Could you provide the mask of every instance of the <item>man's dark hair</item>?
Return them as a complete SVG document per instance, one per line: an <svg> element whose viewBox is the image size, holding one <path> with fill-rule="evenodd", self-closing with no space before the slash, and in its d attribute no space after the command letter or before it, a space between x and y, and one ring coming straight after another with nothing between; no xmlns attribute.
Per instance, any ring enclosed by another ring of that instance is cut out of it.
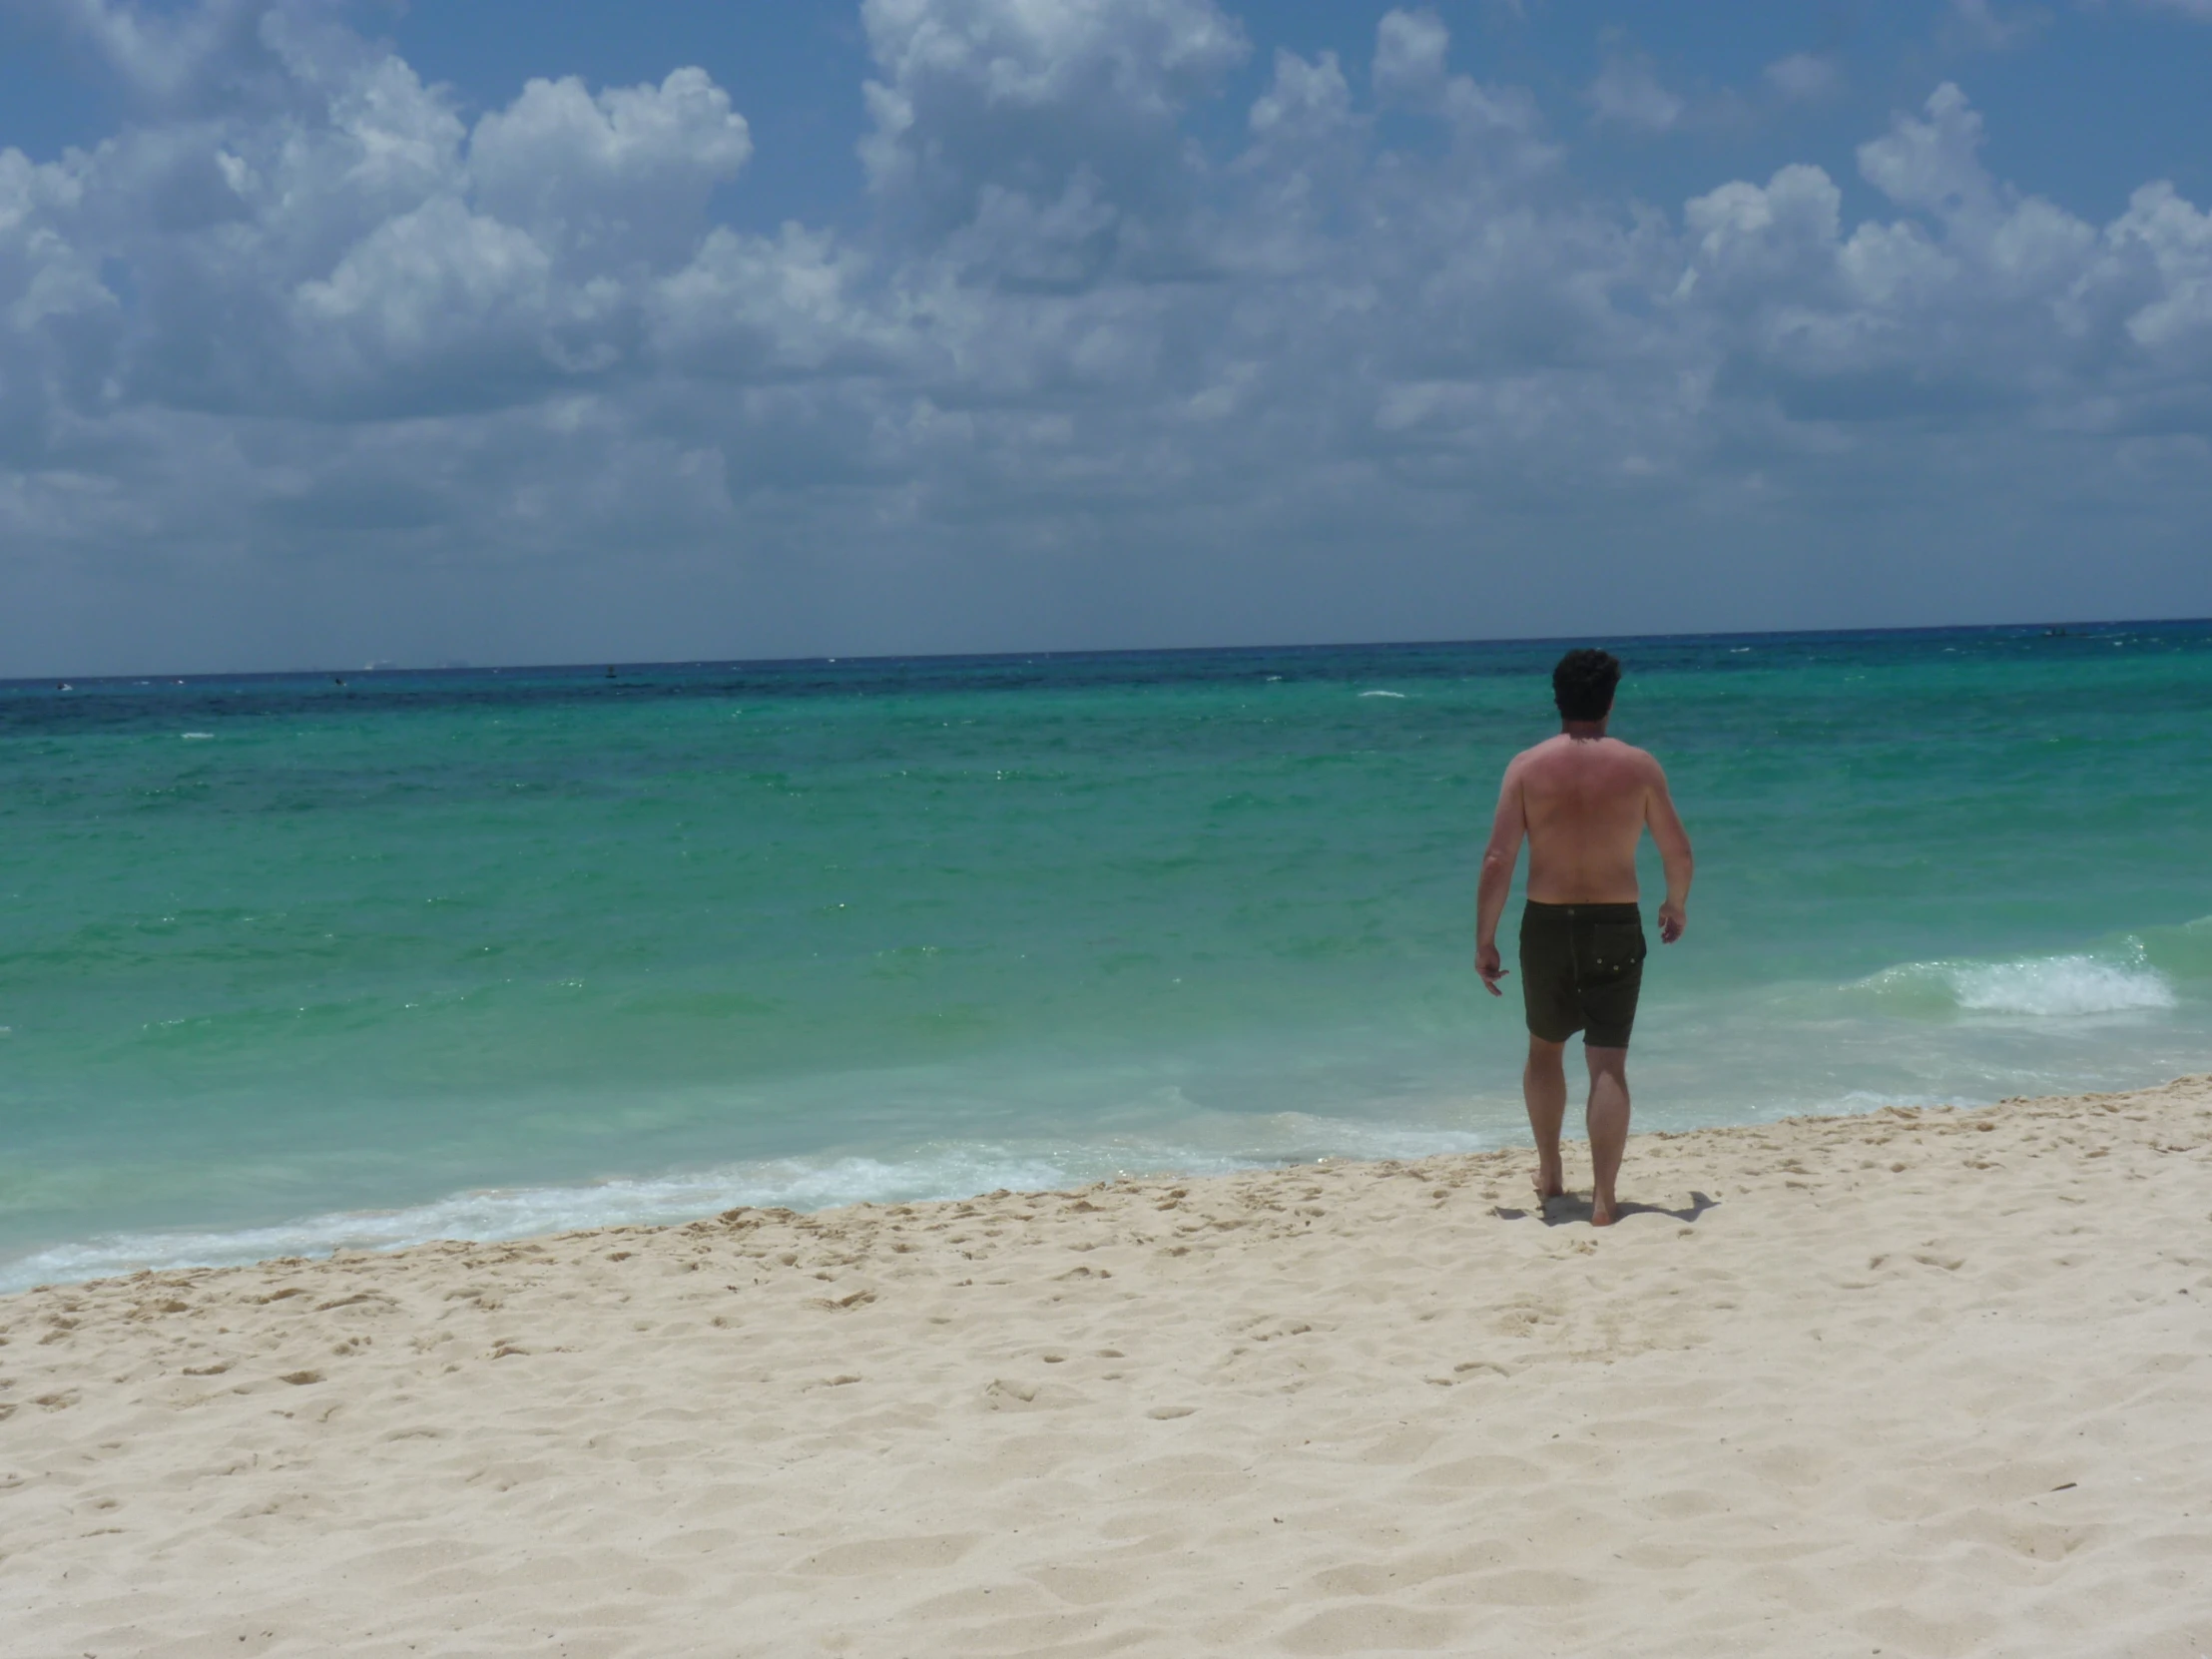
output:
<svg viewBox="0 0 2212 1659"><path fill-rule="evenodd" d="M1552 677L1555 700L1561 718L1573 721L1595 721L1607 718L1621 674L1621 664L1609 653L1599 649L1581 648L1567 652L1556 665Z"/></svg>

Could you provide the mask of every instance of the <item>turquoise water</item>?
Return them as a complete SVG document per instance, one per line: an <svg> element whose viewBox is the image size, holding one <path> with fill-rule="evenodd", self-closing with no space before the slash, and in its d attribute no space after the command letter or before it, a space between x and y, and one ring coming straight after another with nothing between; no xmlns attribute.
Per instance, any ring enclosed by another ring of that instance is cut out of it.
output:
<svg viewBox="0 0 2212 1659"><path fill-rule="evenodd" d="M1505 758L1548 732L1548 645L1472 645L1002 659L288 677L0 686L0 1288L121 1269L690 1215L741 1202L805 1206L1073 1182L1115 1172L1494 1146L1519 1136L1517 1004L1484 998L1470 971L1472 871ZM1701 858L1688 938L1653 955L1632 1070L1643 1128L2155 1081L2212 1060L2212 624L1630 642L1616 730L1666 762Z"/></svg>

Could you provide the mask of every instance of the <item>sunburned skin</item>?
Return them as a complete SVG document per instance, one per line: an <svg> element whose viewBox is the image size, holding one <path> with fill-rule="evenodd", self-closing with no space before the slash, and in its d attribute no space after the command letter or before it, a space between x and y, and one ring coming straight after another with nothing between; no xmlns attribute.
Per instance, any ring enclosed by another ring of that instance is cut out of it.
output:
<svg viewBox="0 0 2212 1659"><path fill-rule="evenodd" d="M1569 721L1560 734L1520 754L1507 767L1478 884L1476 969L1493 997L1506 973L1494 939L1523 841L1529 845L1528 899L1543 904L1635 903L1640 897L1635 852L1647 828L1662 857L1668 890L1657 914L1661 941L1671 944L1683 933L1693 862L1690 841L1672 802L1663 768L1650 754L1606 735L1606 721ZM1616 1180L1631 1111L1622 1049L1584 1043L1591 1081L1587 1115L1593 1167L1592 1226L1610 1226L1617 1216ZM1563 1045L1532 1035L1522 1085L1539 1158L1532 1180L1540 1203L1565 1195L1559 1136L1566 1102Z"/></svg>
<svg viewBox="0 0 2212 1659"><path fill-rule="evenodd" d="M1547 904L1636 902L1640 896L1635 852L1647 822L1662 844L1670 832L1685 841L1660 766L1648 753L1608 736L1584 737L1565 732L1517 756L1505 773L1498 824L1511 836L1516 830L1507 821L1517 813L1529 848L1528 897ZM1661 923L1665 928L1669 913L1662 908Z"/></svg>

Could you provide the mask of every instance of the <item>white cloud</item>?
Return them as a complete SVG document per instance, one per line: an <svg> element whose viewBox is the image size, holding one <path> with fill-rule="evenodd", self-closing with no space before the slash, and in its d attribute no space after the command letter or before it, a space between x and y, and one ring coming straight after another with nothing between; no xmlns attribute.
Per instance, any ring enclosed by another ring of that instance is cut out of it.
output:
<svg viewBox="0 0 2212 1659"><path fill-rule="evenodd" d="M1984 217L1994 209L1992 186L1976 155L1982 143L1982 121L1956 85L1946 82L1929 98L1923 120L1897 115L1889 135L1859 147L1860 169L1869 182L1899 204L1931 211L1947 218Z"/></svg>
<svg viewBox="0 0 2212 1659"><path fill-rule="evenodd" d="M469 141L468 166L475 199L486 211L599 268L662 263L689 255L713 187L737 176L753 153L749 130L724 93L698 68L674 70L660 86L611 89L593 97L578 79L530 81L512 107L482 116Z"/></svg>
<svg viewBox="0 0 2212 1659"><path fill-rule="evenodd" d="M2159 183L2136 191L2125 214L2106 229L2091 276L2081 283L2082 299L2109 285L2143 301L2126 315L2125 328L2133 339L2156 354L2156 360L2173 368L2192 363L2200 373L2212 360L2212 216L2181 199L2169 184Z"/></svg>
<svg viewBox="0 0 2212 1659"><path fill-rule="evenodd" d="M830 235L790 224L776 240L742 236L722 228L711 233L689 264L657 279L646 305L652 362L658 371L673 375L765 379L804 377L841 367L854 372L896 372L907 340L894 319L882 315L861 297L867 284L863 261Z"/></svg>
<svg viewBox="0 0 2212 1659"><path fill-rule="evenodd" d="M1449 31L1432 12L1394 9L1381 19L1370 80L1381 102L1442 118L1458 146L1490 152L1486 165L1504 165L1509 172L1546 167L1558 153L1539 138L1543 125L1533 98L1523 89L1483 84L1466 75L1448 73Z"/></svg>
<svg viewBox="0 0 2212 1659"><path fill-rule="evenodd" d="M1859 170L1885 206L1855 221L1834 178L1811 164L1712 186L1671 214L1602 199L1573 180L1531 94L1453 71L1450 33L1431 12L1387 12L1366 78L1329 55L1278 54L1233 155L1207 155L1184 119L1249 49L1242 28L1209 0L870 0L862 13L877 62L863 151L879 218L851 237L799 225L762 237L713 224L714 192L743 185L752 136L724 93L696 69L631 89L537 80L469 128L440 91L308 6L216 6L161 22L85 1L140 110L104 144L42 165L0 150L0 534L19 599L0 613L0 658L23 669L433 655L573 657L1560 629L1596 603L1612 628L1889 619L1904 595L1982 593L1973 561L2042 558L2054 496L2129 524L2204 525L2212 427L2212 216L2155 182L2100 227L1989 174L1979 113L1949 84L1860 148ZM2116 610L2161 543L2145 529L2136 565L2109 551L2098 573ZM1561 550L1581 574L1563 589L1542 579ZM2052 558L2044 592L2087 580Z"/></svg>
<svg viewBox="0 0 2212 1659"><path fill-rule="evenodd" d="M201 109L219 100L266 97L272 84L280 84L286 38L315 31L316 17L299 9L287 13L269 0L212 0L174 10L154 11L128 0L25 0L24 10L53 19L82 41L109 65L122 89L143 105L173 116ZM326 50L334 43L326 34L322 44Z"/></svg>
<svg viewBox="0 0 2212 1659"><path fill-rule="evenodd" d="M2035 6L2000 11L1992 0L1951 0L1946 31L1952 42L1982 51L2006 51L2026 43L2051 22L2049 13Z"/></svg>
<svg viewBox="0 0 2212 1659"><path fill-rule="evenodd" d="M1687 108L1685 101L1662 85L1653 66L1640 56L1623 53L1611 53L1586 93L1598 121L1649 134L1661 134L1672 130L1682 119Z"/></svg>
<svg viewBox="0 0 2212 1659"><path fill-rule="evenodd" d="M1811 103L1833 96L1843 85L1843 72L1835 57L1800 51L1770 63L1762 70L1762 79L1775 94L1788 102Z"/></svg>
<svg viewBox="0 0 2212 1659"><path fill-rule="evenodd" d="M1706 314L1711 339L1724 350L1724 377L1746 392L1758 388L1800 419L1826 414L1858 422L1918 418L1989 428L2155 423L2174 419L2173 372L2212 343L2206 300L2212 222L2163 185L2139 191L2128 212L2101 231L2047 202L1994 182L1980 165L1981 121L1956 87L1945 84L1930 98L1922 117L1899 116L1889 134L1860 148L1862 175L1911 216L1843 227L1840 192L1819 168L1786 168L1764 187L1733 183L1687 205L1685 227L1696 238L1681 297L1722 301Z"/></svg>
<svg viewBox="0 0 2212 1659"><path fill-rule="evenodd" d="M1842 200L1840 191L1821 168L1796 164L1779 171L1765 188L1737 181L1686 204L1683 223L1693 242L1689 276L1765 294L1798 292L1810 274L1824 275L1838 242Z"/></svg>
<svg viewBox="0 0 2212 1659"><path fill-rule="evenodd" d="M880 77L865 86L872 127L860 150L875 194L927 230L940 231L975 217L988 191L1018 195L1040 208L1090 180L1109 198L1143 203L1175 185L1181 112L1249 50L1243 31L1210 0L863 0L861 16Z"/></svg>
<svg viewBox="0 0 2212 1659"><path fill-rule="evenodd" d="M1310 62L1289 51L1277 52L1272 86L1253 104L1247 123L1256 143L1308 146L1348 129L1354 122L1351 91L1335 52L1325 52Z"/></svg>
<svg viewBox="0 0 2212 1659"><path fill-rule="evenodd" d="M473 386L496 402L511 399L517 374L527 383L541 367L558 363L554 331L564 299L582 312L573 318L587 340L603 318L593 316L589 291L555 291L552 260L546 248L522 230L471 211L454 197L439 197L376 227L346 252L327 276L301 282L291 296L300 366L323 366L345 383L363 384L430 373L449 384L447 395L466 401Z"/></svg>
<svg viewBox="0 0 2212 1659"><path fill-rule="evenodd" d="M1439 95L1445 80L1449 32L1434 12L1392 9L1379 23L1377 49L1372 70L1373 83L1380 96L1417 102Z"/></svg>

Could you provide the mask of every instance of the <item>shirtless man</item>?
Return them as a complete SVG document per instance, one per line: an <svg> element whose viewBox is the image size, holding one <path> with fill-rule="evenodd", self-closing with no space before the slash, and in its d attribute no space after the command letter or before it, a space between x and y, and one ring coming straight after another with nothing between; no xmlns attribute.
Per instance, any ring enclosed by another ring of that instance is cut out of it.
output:
<svg viewBox="0 0 2212 1659"><path fill-rule="evenodd" d="M1582 1030L1590 1080L1586 1117L1593 1169L1592 1226L1610 1226L1618 1214L1615 1186L1631 1113L1624 1067L1646 948L1638 905L1637 846L1647 826L1663 860L1667 894L1658 911L1660 937L1671 944L1683 933L1694 856L1661 768L1649 754L1605 735L1621 665L1607 652L1584 649L1567 652L1552 674L1562 733L1518 755L1507 767L1478 884L1476 970L1494 997L1505 974L1495 937L1524 837L1530 845L1530 863L1519 948L1529 1043L1522 1088L1540 1162L1533 1178L1540 1203L1565 1193L1559 1141L1567 1096L1562 1054L1568 1036Z"/></svg>

